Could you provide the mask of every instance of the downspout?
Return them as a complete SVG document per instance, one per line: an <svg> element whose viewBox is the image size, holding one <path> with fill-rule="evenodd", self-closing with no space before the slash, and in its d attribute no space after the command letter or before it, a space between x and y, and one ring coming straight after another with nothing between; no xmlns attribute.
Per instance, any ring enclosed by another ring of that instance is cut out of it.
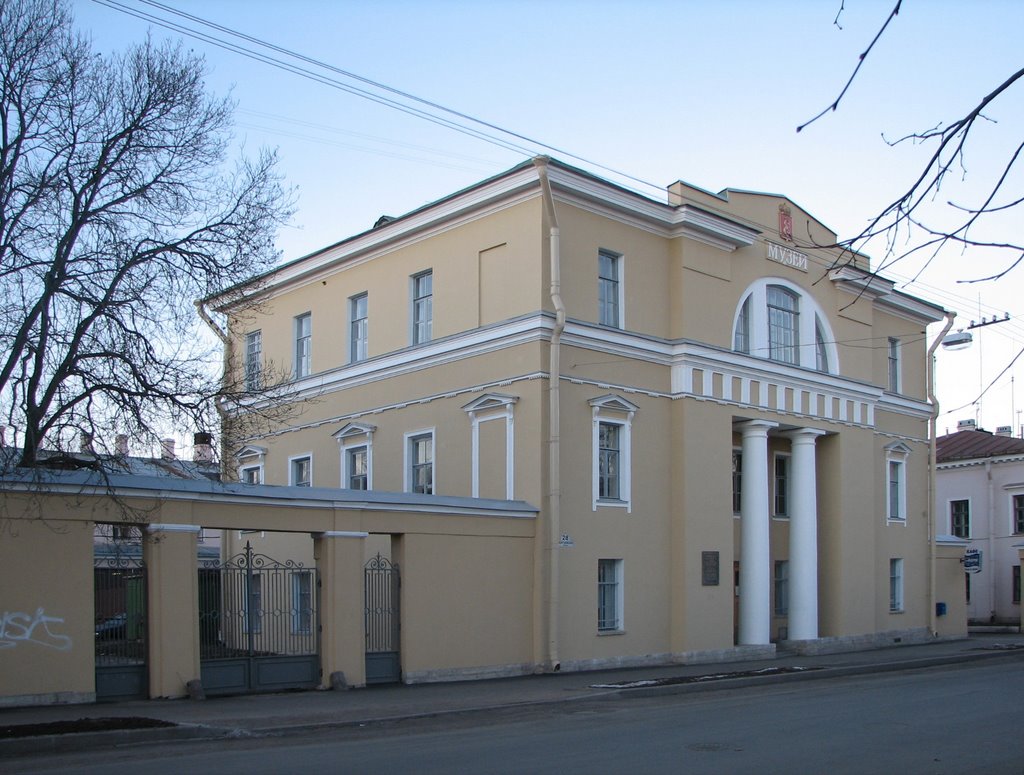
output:
<svg viewBox="0 0 1024 775"><path fill-rule="evenodd" d="M559 577L558 558L560 534L560 510L561 500L560 477L560 340L565 327L565 309L560 292L560 234L548 172L549 157L541 156L533 159L540 181L544 205L549 224L550 272L550 298L555 311L555 321L550 339L548 396L549 402L548 474L549 484L547 497L548 529L546 552L548 561L547 587L545 597L547 620L547 641L546 668L553 672L560 670L558 649L559 601Z"/></svg>
<svg viewBox="0 0 1024 775"><path fill-rule="evenodd" d="M933 637L937 637L936 608L936 505L936 429L939 406L935 393L934 355L938 347L952 327L956 316L956 312L946 311L946 325L929 347L927 357L927 398L931 406L929 421L929 493L928 502L927 533L929 549L929 582L928 586L929 630Z"/></svg>

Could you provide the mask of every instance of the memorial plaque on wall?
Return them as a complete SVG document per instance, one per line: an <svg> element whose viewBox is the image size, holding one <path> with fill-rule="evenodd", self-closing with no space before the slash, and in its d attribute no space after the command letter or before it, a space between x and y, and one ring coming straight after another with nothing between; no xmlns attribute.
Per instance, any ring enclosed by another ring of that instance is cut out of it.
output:
<svg viewBox="0 0 1024 775"><path fill-rule="evenodd" d="M702 585L707 586L715 586L719 585L719 551L702 551Z"/></svg>

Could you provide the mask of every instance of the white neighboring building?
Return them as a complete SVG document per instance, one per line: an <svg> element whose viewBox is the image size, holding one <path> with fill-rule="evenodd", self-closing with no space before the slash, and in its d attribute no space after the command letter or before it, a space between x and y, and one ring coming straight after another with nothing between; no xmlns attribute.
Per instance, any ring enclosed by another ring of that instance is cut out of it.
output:
<svg viewBox="0 0 1024 775"><path fill-rule="evenodd" d="M1021 553L1024 548L1024 439L1013 438L1008 427L999 428L996 434L975 428L970 420L962 425L963 430L937 438L936 495L937 531L968 540L970 549L980 550L982 557L981 572L965 574L968 619L970 624L1002 624L1019 626L1021 619Z"/></svg>

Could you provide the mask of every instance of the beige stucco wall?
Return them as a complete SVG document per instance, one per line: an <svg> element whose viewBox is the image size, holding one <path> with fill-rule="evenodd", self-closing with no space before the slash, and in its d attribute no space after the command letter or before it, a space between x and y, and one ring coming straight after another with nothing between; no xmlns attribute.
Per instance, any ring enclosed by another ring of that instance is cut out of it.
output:
<svg viewBox="0 0 1024 775"><path fill-rule="evenodd" d="M26 505L21 498L6 496L0 536L0 563L4 581L0 590L0 705L90 701L95 691L94 659L94 627L92 523L88 521L68 521L58 518L19 519L16 515Z"/></svg>

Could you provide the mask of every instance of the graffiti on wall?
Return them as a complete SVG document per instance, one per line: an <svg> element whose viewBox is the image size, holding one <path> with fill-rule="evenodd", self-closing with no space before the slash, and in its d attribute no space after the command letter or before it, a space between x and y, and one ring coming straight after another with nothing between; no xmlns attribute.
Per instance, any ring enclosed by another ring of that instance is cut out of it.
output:
<svg viewBox="0 0 1024 775"><path fill-rule="evenodd" d="M50 626L64 624L64 619L47 615L43 607L38 607L34 615L23 612L11 612L5 611L0 614L0 649L11 649L25 643L31 643L61 651L70 651L73 644L71 637L53 631L58 628Z"/></svg>

